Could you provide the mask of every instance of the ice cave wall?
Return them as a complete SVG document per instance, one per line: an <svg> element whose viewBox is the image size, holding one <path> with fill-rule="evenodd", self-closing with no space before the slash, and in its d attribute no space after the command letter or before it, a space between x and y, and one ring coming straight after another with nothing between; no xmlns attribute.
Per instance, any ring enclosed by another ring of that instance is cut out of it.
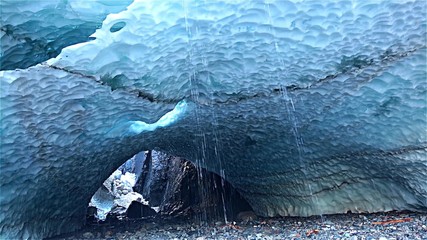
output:
<svg viewBox="0 0 427 240"><path fill-rule="evenodd" d="M89 40L89 36L98 28L102 26L102 22L109 13L114 13L122 11L133 1L129 0L117 1L107 0L93 0L89 1L75 0L71 1L65 0L34 1L30 0L4 0L0 2L0 37L1 47L0 70L12 70L18 68L26 68L41 62L57 56L64 47Z"/></svg>
<svg viewBox="0 0 427 240"><path fill-rule="evenodd" d="M122 163L141 150L158 148L169 153L189 159L225 177L248 201L257 213L265 216L326 214L352 211L425 210L427 206L427 126L426 3L422 1L349 1L317 2L267 1L134 1L125 11L107 16L102 25L92 36L94 40L64 48L59 56L39 65L23 70L0 72L1 127L0 230L1 236L38 238L76 229L83 223L84 211L92 195L107 177ZM2 55L2 62L15 62L9 55ZM143 131L133 131L137 120ZM17 20L7 18L11 25Z"/></svg>

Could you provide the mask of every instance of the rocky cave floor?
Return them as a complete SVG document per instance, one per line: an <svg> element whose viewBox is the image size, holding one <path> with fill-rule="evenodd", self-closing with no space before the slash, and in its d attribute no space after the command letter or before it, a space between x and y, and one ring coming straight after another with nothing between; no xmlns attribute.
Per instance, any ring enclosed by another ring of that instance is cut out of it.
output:
<svg viewBox="0 0 427 240"><path fill-rule="evenodd" d="M49 240L67 239L118 239L122 240L151 239L193 239L197 240L220 239L325 239L364 239L368 240L403 239L427 239L427 213L397 212L389 212L385 213L365 214L346 214L319 216L305 218L297 217L259 218L252 221L231 222L217 221L200 223L192 218L185 217L165 218L154 218L134 220L111 221L107 223L89 224L79 231L51 238Z"/></svg>

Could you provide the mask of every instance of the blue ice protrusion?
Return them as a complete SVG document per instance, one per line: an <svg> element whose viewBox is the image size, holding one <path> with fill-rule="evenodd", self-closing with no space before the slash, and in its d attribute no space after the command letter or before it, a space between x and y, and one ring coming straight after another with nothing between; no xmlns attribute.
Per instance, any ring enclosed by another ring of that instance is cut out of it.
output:
<svg viewBox="0 0 427 240"><path fill-rule="evenodd" d="M156 122L151 124L143 122L144 121L132 121L130 122L131 124L129 128L129 132L135 134L139 134L143 132L152 131L153 131L159 127L166 127L175 122L183 115L187 108L187 103L184 99L177 104L173 110L169 112L164 115Z"/></svg>

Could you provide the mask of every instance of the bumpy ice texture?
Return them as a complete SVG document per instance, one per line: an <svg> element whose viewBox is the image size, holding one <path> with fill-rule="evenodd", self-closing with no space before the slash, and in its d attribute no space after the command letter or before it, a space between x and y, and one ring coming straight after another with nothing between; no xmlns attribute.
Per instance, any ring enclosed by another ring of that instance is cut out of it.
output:
<svg viewBox="0 0 427 240"><path fill-rule="evenodd" d="M135 1L125 11L107 16L102 25L92 36L96 40L67 47L57 57L37 66L22 70L1 72L1 114L2 154L0 182L2 190L0 223L2 236L40 237L75 229L82 223L85 209L93 193L117 167L139 151L156 147L174 155L185 157L225 177L248 201L257 213L265 216L326 214L352 211L425 210L427 206L427 127L426 5L426 1L338 1L330 2L308 1L195 1ZM174 120L151 131L133 131L132 125L138 120L151 125L175 107L179 114L164 118Z"/></svg>
<svg viewBox="0 0 427 240"><path fill-rule="evenodd" d="M122 125L131 120L142 120L151 124L172 109L173 105L161 105L139 100L135 96L122 91L114 91L88 78L39 65L28 69L19 71L5 71L0 73L1 99L1 154L2 158L0 179L1 185L1 212L0 217L1 235L5 238L37 238L72 230L84 223L85 212L90 199L105 179L124 162L142 149L151 149L157 145L152 132L145 133L143 141L140 136L126 137L109 137L117 125Z"/></svg>
<svg viewBox="0 0 427 240"><path fill-rule="evenodd" d="M89 40L89 36L98 28L102 25L102 22L109 13L122 11L132 2L129 0L118 1L106 0L96 0L88 1L78 0L76 1L60 0L38 1L26 0L4 0L0 2L0 21L1 25L0 32L1 51L0 60L0 70L7 70L19 68L25 68L57 56L64 47Z"/></svg>

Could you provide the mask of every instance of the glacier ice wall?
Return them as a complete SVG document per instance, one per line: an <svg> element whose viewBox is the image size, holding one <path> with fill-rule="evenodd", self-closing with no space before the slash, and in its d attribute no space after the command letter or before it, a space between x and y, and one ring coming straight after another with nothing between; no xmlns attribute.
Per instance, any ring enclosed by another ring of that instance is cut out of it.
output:
<svg viewBox="0 0 427 240"><path fill-rule="evenodd" d="M1 132L1 145L0 204L2 211L0 215L1 236L6 239L25 238L29 237L36 238L73 230L84 223L85 211L91 197L107 177L124 162L142 149L150 149L156 147L156 142L153 138L154 132L145 133L143 142L140 137L106 137L111 130L131 120L141 120L148 123L155 122L164 114L170 111L174 106L156 104L145 101L140 101L134 96L122 91L111 92L110 88L99 84L91 79L39 65L25 70L0 72Z"/></svg>
<svg viewBox="0 0 427 240"><path fill-rule="evenodd" d="M108 15L89 41L64 48L58 56L31 68L0 72L1 129L0 236L38 238L76 229L83 223L85 208L94 192L117 167L141 150L158 148L169 153L189 159L225 177L248 201L257 213L265 216L326 214L330 213L399 210L425 210L427 206L427 127L426 1L337 1L329 2L307 1L143 1L135 0L126 10ZM151 131L133 131L136 122L160 127ZM45 11L54 14L60 11L53 7ZM183 106L185 110L173 116ZM12 23L21 21L9 19Z"/></svg>

